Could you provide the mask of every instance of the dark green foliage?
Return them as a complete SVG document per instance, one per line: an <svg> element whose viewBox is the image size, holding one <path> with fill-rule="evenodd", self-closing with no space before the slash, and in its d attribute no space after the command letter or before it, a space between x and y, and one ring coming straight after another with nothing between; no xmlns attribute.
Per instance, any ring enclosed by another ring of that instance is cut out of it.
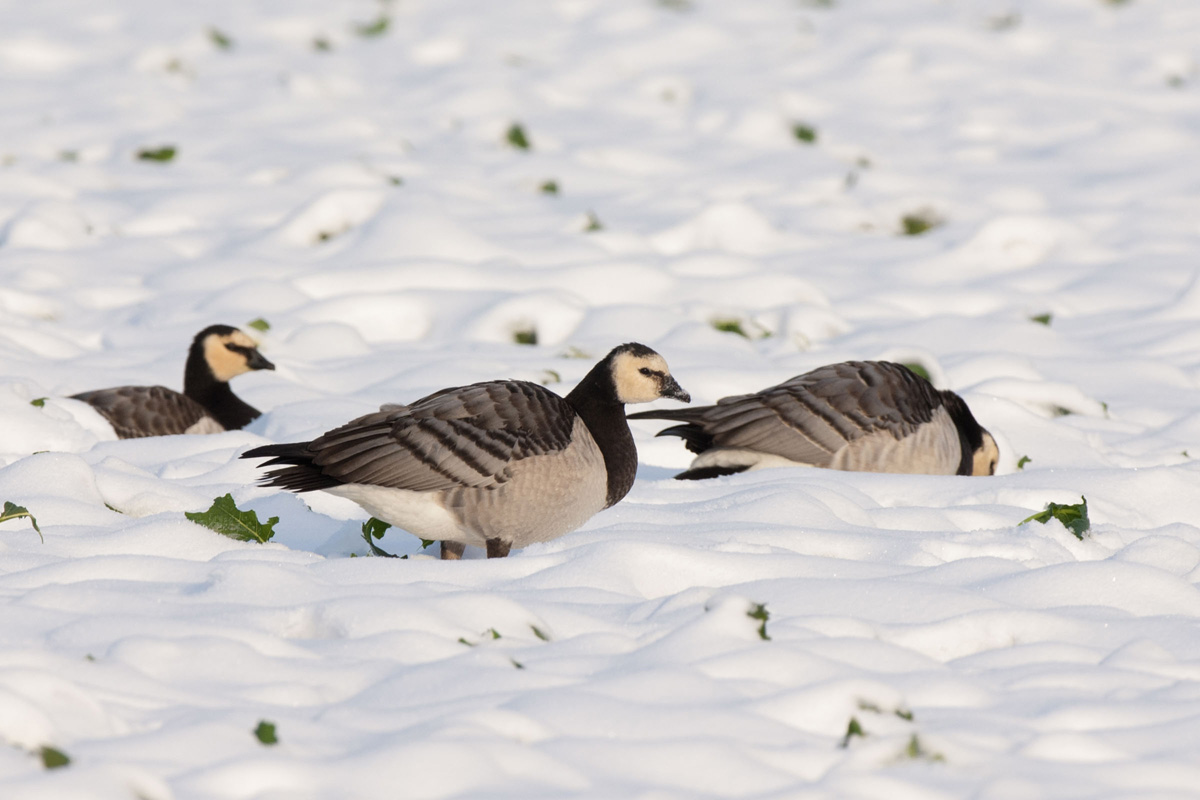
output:
<svg viewBox="0 0 1200 800"><path fill-rule="evenodd" d="M362 524L362 531L364 536L369 542L371 537L375 539L381 539L386 531L391 527L390 523L385 522L374 517L372 517Z"/></svg>
<svg viewBox="0 0 1200 800"><path fill-rule="evenodd" d="M530 627L537 638L543 641L550 641L550 637L536 626L532 625Z"/></svg>
<svg viewBox="0 0 1200 800"><path fill-rule="evenodd" d="M530 150L531 144L522 124L513 122L507 130L505 138L508 144L515 148L522 150Z"/></svg>
<svg viewBox="0 0 1200 800"><path fill-rule="evenodd" d="M555 195L559 194L560 188L556 180L547 180L539 185L539 191L545 194Z"/></svg>
<svg viewBox="0 0 1200 800"><path fill-rule="evenodd" d="M936 214L929 210L922 210L904 215L901 219L901 234L908 236L919 236L939 226L944 223Z"/></svg>
<svg viewBox="0 0 1200 800"><path fill-rule="evenodd" d="M851 717L848 723L847 730L839 746L844 749L848 747L851 739L855 737L864 737L867 735L856 717Z"/></svg>
<svg viewBox="0 0 1200 800"><path fill-rule="evenodd" d="M1031 462L1032 460L1029 456L1025 455L1018 460L1017 467L1019 469L1023 469L1026 464Z"/></svg>
<svg viewBox="0 0 1200 800"><path fill-rule="evenodd" d="M596 232L604 229L604 226L594 212L589 210L587 214L587 220L584 228L584 232Z"/></svg>
<svg viewBox="0 0 1200 800"><path fill-rule="evenodd" d="M47 398L43 397L39 397L41 398L36 398L30 401L30 404L35 407L40 408L44 407Z"/></svg>
<svg viewBox="0 0 1200 800"><path fill-rule="evenodd" d="M1050 325L1053 318L1051 313L1047 312L1029 317L1030 321L1047 326Z"/></svg>
<svg viewBox="0 0 1200 800"><path fill-rule="evenodd" d="M513 331L513 339L516 344L525 345L536 345L538 342L538 337L536 329L531 328L527 329Z"/></svg>
<svg viewBox="0 0 1200 800"><path fill-rule="evenodd" d="M162 163L166 163L172 161L175 157L177 153L176 147L172 145L165 145L157 148L147 147L139 149L136 154L136 158L143 161L148 161Z"/></svg>
<svg viewBox="0 0 1200 800"><path fill-rule="evenodd" d="M260 743L264 745L274 745L278 743L275 724L262 719L258 724L253 733Z"/></svg>
<svg viewBox="0 0 1200 800"><path fill-rule="evenodd" d="M739 335L745 338L750 338L743 328L740 320L736 319L716 319L711 321L712 327L718 331L732 333Z"/></svg>
<svg viewBox="0 0 1200 800"><path fill-rule="evenodd" d="M797 122L792 124L792 135L799 141L808 144L813 144L817 141L818 135L817 130L813 126L803 123Z"/></svg>
<svg viewBox="0 0 1200 800"><path fill-rule="evenodd" d="M37 750L45 769L50 770L68 766L71 762L70 758L63 752L56 748L46 745Z"/></svg>
<svg viewBox="0 0 1200 800"><path fill-rule="evenodd" d="M372 22L356 24L355 31L359 36L366 38L372 38L381 36L387 32L390 27L390 18L385 15L382 15Z"/></svg>
<svg viewBox="0 0 1200 800"><path fill-rule="evenodd" d="M279 521L279 517L272 517L264 523L258 520L256 512L239 510L231 495L229 493L215 499L211 507L206 512L185 512L186 518L225 536L242 541L253 541L264 543L273 537L273 526Z"/></svg>
<svg viewBox="0 0 1200 800"><path fill-rule="evenodd" d="M270 325L264 318L260 317L248 323L246 326L264 333L270 329Z"/></svg>
<svg viewBox="0 0 1200 800"><path fill-rule="evenodd" d="M753 604L751 608L747 613L750 618L760 621L758 632L762 640L770 641L770 637L767 633L766 626L769 616L765 604Z"/></svg>
<svg viewBox="0 0 1200 800"><path fill-rule="evenodd" d="M209 39L216 47L222 50L230 50L233 46L233 40L227 35L215 27L209 27L208 32Z"/></svg>
<svg viewBox="0 0 1200 800"><path fill-rule="evenodd" d="M40 539L44 542L44 538L35 517L24 507L5 500L3 510L0 514L0 523L12 519L24 517L28 517L33 527L38 534Z"/></svg>
<svg viewBox="0 0 1200 800"><path fill-rule="evenodd" d="M1061 504L1050 502L1043 511L1032 515L1023 520L1020 524L1035 521L1044 524L1052 518L1057 519L1081 541L1090 527L1090 521L1088 516L1086 498L1081 496L1081 504Z"/></svg>

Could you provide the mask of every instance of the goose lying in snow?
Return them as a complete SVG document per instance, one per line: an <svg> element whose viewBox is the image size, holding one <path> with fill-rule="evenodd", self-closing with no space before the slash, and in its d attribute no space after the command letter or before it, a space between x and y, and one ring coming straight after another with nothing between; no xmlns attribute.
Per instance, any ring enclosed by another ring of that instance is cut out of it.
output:
<svg viewBox="0 0 1200 800"><path fill-rule="evenodd" d="M784 466L811 466L845 470L924 474L993 475L999 454L994 438L978 424L962 398L950 391L941 391L902 365L889 362L854 361L824 366L756 393L723 398L714 405L674 410L652 410L629 415L629 419L662 419L683 422L657 434L680 436L688 449L700 455L677 479L702 479L765 467Z"/></svg>
<svg viewBox="0 0 1200 800"><path fill-rule="evenodd" d="M322 490L354 500L372 515L423 538L442 541L442 558L460 558L465 544L485 546L489 558L506 556L511 548L553 539L577 528L597 512L622 500L633 484L637 463L636 448L624 414L624 404L668 398L690 401L659 354L644 345L633 343L616 347L564 398L536 384L515 380L493 381L446 389L404 406L388 406L352 421L309 442L268 445L248 450L242 457L270 457L261 467L273 467L262 483L298 492Z"/></svg>
<svg viewBox="0 0 1200 800"><path fill-rule="evenodd" d="M175 434L208 434L241 428L259 416L260 412L234 395L228 385L230 379L247 371L276 368L258 350L253 340L236 328L224 325L213 325L201 331L195 336L186 361L183 394L161 386L126 386L82 392L71 397L87 403L108 420L120 439Z"/></svg>

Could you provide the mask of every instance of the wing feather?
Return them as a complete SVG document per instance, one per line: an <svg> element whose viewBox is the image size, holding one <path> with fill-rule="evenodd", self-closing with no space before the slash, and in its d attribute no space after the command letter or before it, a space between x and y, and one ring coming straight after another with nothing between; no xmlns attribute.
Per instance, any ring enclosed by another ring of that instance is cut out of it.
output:
<svg viewBox="0 0 1200 800"><path fill-rule="evenodd" d="M495 381L443 390L404 406L391 406L349 422L305 445L302 458L336 483L360 483L418 491L494 486L507 481L511 464L524 458L566 450L577 414L564 399L538 385L520 381ZM287 445L260 447L261 455L272 455L271 448ZM295 454L286 463L296 464Z"/></svg>
<svg viewBox="0 0 1200 800"><path fill-rule="evenodd" d="M687 423L662 432L683 436L693 450L700 451L714 447L752 450L777 455L798 462L822 467L830 463L833 453L866 436L886 433L899 440L932 418L933 411L944 403L940 393L927 382L902 365L889 362L845 362L821 367L756 393L727 397L708 407L636 413L632 418L665 418ZM693 443L707 445L699 449Z"/></svg>
<svg viewBox="0 0 1200 800"><path fill-rule="evenodd" d="M192 426L209 416L203 406L185 395L162 386L125 386L79 393L71 397L87 403L109 421L120 438L135 438L185 433Z"/></svg>

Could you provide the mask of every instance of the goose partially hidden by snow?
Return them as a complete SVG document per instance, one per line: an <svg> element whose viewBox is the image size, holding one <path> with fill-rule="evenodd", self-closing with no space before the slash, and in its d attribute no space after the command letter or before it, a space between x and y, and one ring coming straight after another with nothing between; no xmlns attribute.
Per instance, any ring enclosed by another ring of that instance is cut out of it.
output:
<svg viewBox="0 0 1200 800"><path fill-rule="evenodd" d="M234 395L227 383L234 377L249 371L276 368L258 350L254 341L237 328L225 325L213 325L201 331L195 336L186 361L183 393L160 386L125 386L84 392L71 396L90 405L110 423L120 439L176 434L207 434L242 428L260 415L259 411Z"/></svg>
<svg viewBox="0 0 1200 800"><path fill-rule="evenodd" d="M853 471L954 475L994 475L999 453L994 437L979 425L960 396L950 391L940 391L905 366L893 362L853 361L824 366L756 393L723 398L713 405L674 410L652 410L629 415L629 419L663 419L684 423L661 430L658 435L680 436L689 450L699 454L678 479L704 479L765 467L810 466Z"/></svg>
<svg viewBox="0 0 1200 800"><path fill-rule="evenodd" d="M422 538L441 541L442 558L461 558L465 544L485 547L489 558L506 556L510 549L552 539L574 530L599 511L620 501L632 487L637 465L636 448L625 417L624 405L668 398L690 402L659 354L644 345L630 342L614 349L564 398L537 384L516 380L498 380L442 390L407 405L383 407L308 442L268 445L248 450L242 458L268 457L262 468L274 467L261 483L298 492L321 490L353 500L370 514Z"/></svg>

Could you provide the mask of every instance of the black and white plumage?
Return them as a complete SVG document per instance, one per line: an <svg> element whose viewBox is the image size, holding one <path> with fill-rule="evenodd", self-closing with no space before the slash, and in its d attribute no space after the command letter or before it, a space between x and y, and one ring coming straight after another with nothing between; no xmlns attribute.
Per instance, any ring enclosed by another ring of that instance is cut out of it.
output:
<svg viewBox="0 0 1200 800"><path fill-rule="evenodd" d="M698 454L689 469L675 477L682 479L701 479L772 466L812 466L843 470L924 474L993 475L999 454L993 436L978 424L962 398L950 391L940 391L905 366L891 362L853 361L824 366L756 393L723 398L714 405L675 410L652 410L629 415L629 419L662 419L682 422L657 434L680 436L689 450Z"/></svg>
<svg viewBox="0 0 1200 800"><path fill-rule="evenodd" d="M260 412L234 395L228 384L229 379L249 371L276 368L258 350L256 344L242 331L228 325L213 325L199 332L194 338L186 361L183 393L160 386L125 386L84 392L71 396L90 405L112 425L119 439L176 434L207 434L242 428L259 416Z"/></svg>
<svg viewBox="0 0 1200 800"><path fill-rule="evenodd" d="M637 463L636 448L624 414L624 405L664 398L691 400L671 375L664 359L649 347L633 343L618 346L596 365L564 399L538 384L515 380L499 380L445 389L406 405L390 405L352 421L309 442L269 445L248 450L242 457L269 457L262 467L275 467L262 483L298 492L322 490L354 500L372 515L423 538L442 541L442 558L458 558L466 544L486 547L489 558L506 556L510 548L553 539L575 529L596 513L622 500L633 484Z"/></svg>

